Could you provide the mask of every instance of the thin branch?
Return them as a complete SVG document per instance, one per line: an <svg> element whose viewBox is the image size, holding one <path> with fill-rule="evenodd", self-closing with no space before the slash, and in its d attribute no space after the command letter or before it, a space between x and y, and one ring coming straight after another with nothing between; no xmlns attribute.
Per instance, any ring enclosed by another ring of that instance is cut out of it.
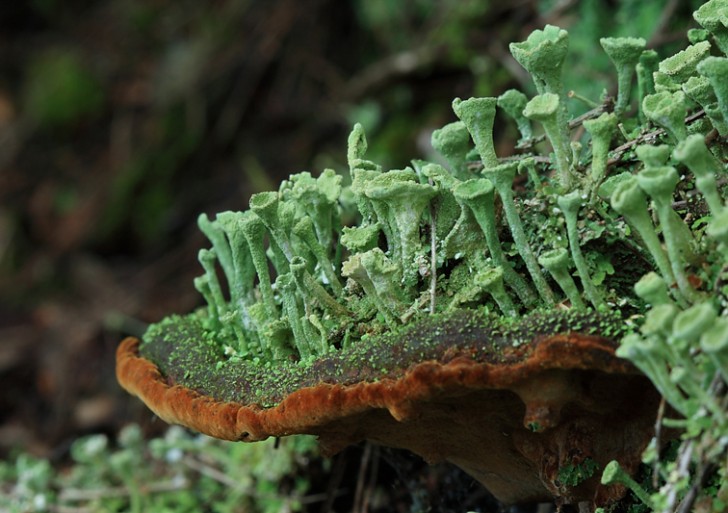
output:
<svg viewBox="0 0 728 513"><path fill-rule="evenodd" d="M659 479L660 457L659 452L661 444L662 424L664 416L666 404L666 400L664 396L662 396L659 405L654 428L655 430L655 437L656 459L653 466L652 485L654 489L658 489L659 485Z"/></svg>
<svg viewBox="0 0 728 513"><path fill-rule="evenodd" d="M670 0L662 11L661 15L655 27L654 31L647 44L647 48L654 48L658 42L664 40L664 33L668 27L670 22L673 17L674 13L680 2L679 0Z"/></svg>
<svg viewBox="0 0 728 513"><path fill-rule="evenodd" d="M344 470L346 466L346 452L339 454L336 458L331 472L329 482L325 493L326 497L320 509L321 513L330 513L333 509L333 501L340 495L348 491L344 489L339 489L344 476Z"/></svg>
<svg viewBox="0 0 728 513"><path fill-rule="evenodd" d="M364 504L364 490L366 483L367 470L371 457L373 445L367 442L364 448L364 452L361 459L358 475L357 483L354 496L354 504L353 511L356 513L365 513Z"/></svg>
<svg viewBox="0 0 728 513"><path fill-rule="evenodd" d="M95 489L88 489L66 488L62 490L59 495L59 500L63 502L73 502L90 501L109 498L116 498L127 497L131 495L131 491L126 487L110 487ZM158 493L182 490L187 488L190 484L187 479L183 478L157 483L152 483L143 487L142 490L145 493Z"/></svg>
<svg viewBox="0 0 728 513"><path fill-rule="evenodd" d="M432 66L442 55L442 49L434 46L423 46L418 48L394 54L374 63L349 80L343 92L343 97L350 101L358 99L396 79L408 76L418 71Z"/></svg>
<svg viewBox="0 0 728 513"><path fill-rule="evenodd" d="M216 481L231 488L239 488L240 484L239 482L231 478L224 473L213 467L205 464L193 457L187 456L181 461L191 469Z"/></svg>
<svg viewBox="0 0 728 513"><path fill-rule="evenodd" d="M665 133L665 129L659 128L642 134L636 138L616 148L609 153L614 153L614 156L608 160L608 167L620 161L623 153L640 143L655 139ZM686 124L690 124L699 119L705 116L705 112L701 110L689 116L685 120Z"/></svg>
<svg viewBox="0 0 728 513"><path fill-rule="evenodd" d="M678 453L676 475L674 482L684 477L690 478L689 467L692 460L694 440L687 440L681 445ZM673 512L676 504L678 488L677 486L671 486L668 495L666 507L663 511L665 513Z"/></svg>

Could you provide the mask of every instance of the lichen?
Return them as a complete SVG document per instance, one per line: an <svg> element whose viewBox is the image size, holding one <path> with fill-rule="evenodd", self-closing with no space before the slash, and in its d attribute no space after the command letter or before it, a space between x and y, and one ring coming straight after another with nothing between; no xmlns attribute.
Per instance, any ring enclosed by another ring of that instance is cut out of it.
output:
<svg viewBox="0 0 728 513"><path fill-rule="evenodd" d="M621 116L629 105L629 99L632 81L636 71L636 67L645 48L647 42L642 38L625 37L619 38L610 38L600 38L600 43L603 48L616 67L618 86L618 95L615 107L615 112Z"/></svg>
<svg viewBox="0 0 728 513"><path fill-rule="evenodd" d="M292 359L307 364L327 354L418 322L432 314L480 307L516 319L539 307L584 310L588 305L633 315L644 299L629 288L648 272L657 272L681 309L710 297L710 281L696 282L691 276L705 273L695 256L698 250L712 252L710 242L693 235L684 220L671 209L678 186L678 171L666 162L675 143L674 159L687 166L714 217L720 215L724 204L718 175L725 173L719 141L700 132L689 135L685 119L690 107L680 86L700 78L701 98L719 103L723 90L713 90L723 62L707 56L708 42L699 42L659 64L659 70L677 86L648 94L638 106L646 118L666 130L636 148L643 165L627 165L617 181L607 176L623 165L608 158L618 117L601 107L582 121L592 140L592 160L585 165L578 163L578 145L569 144L570 127L564 118L565 100L560 75L568 50L568 33L552 25L511 47L515 57L533 76L540 94L530 100L514 91L497 98L475 98L453 101L453 110L461 120L433 132L433 147L442 153L448 167L417 160L411 168L386 171L366 158L367 140L360 125L351 132L348 151L349 181L329 168L316 177L307 171L293 175L276 190L252 195L248 211L219 213L213 221L202 215L198 224L213 245L198 254L205 273L194 282L207 303L206 315L198 317L206 338L221 347L221 360L247 360L275 366ZM624 115L629 104L626 89L643 51L644 41L638 38L606 38L600 41L616 65L621 85L618 115ZM514 118L522 131L524 152L505 161L497 156L493 142L493 122L498 105ZM536 160L526 151L532 136L527 118L541 122L554 150L554 158ZM631 251L648 265L615 270L615 262ZM513 183L520 169L528 169L530 181L515 191ZM481 167L467 164L475 148ZM636 243L629 239L629 227L641 237ZM578 281L573 280L569 266L576 267ZM706 234L717 231L708 221Z"/></svg>
<svg viewBox="0 0 728 513"><path fill-rule="evenodd" d="M194 281L208 307L187 316L173 316L149 328L141 352L178 382L220 398L271 406L296 388L323 382L351 383L397 375L418 362L464 354L483 362L508 358L519 345L548 334L576 332L604 336L621 345L617 351L644 372L675 411L685 417L695 469L719 467L728 446L728 424L725 407L728 294L728 210L725 205L728 110L728 58L715 54L728 51L728 1L710 0L693 15L706 31L681 53L662 59L639 38L602 39L602 44L617 69L619 87L616 108L610 99L583 117L569 122L561 74L568 52L568 32L551 25L510 46L514 57L532 76L539 95L531 99L515 91L496 98L456 99L451 106L459 120L434 132L432 143L447 166L415 159L406 169L386 170L366 158L367 144L363 128L356 124L348 140L348 177L332 172L294 174L276 190L252 195L248 211L219 213L213 221L201 215L199 225L213 247L199 251L204 274ZM493 123L500 107L518 126L522 136L514 156L498 156L493 140ZM563 481L572 487L597 470L585 465L562 468ZM531 120L538 122L552 146L553 156L538 154ZM609 464L602 482L635 485ZM636 70L639 94L631 117L629 91ZM664 472L672 488L685 492L685 483ZM654 496L636 491L650 507L660 503ZM525 169L529 178L514 185L517 174Z"/></svg>

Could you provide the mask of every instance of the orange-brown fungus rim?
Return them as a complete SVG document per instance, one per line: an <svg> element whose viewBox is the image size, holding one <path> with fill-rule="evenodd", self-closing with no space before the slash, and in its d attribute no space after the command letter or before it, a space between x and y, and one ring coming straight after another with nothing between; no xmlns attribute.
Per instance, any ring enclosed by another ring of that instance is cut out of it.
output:
<svg viewBox="0 0 728 513"><path fill-rule="evenodd" d="M610 374L632 374L636 372L630 363L614 356L614 342L604 338L578 334L552 336L539 341L533 351L525 360L510 364L481 363L465 358L457 358L447 363L428 361L415 364L399 378L345 385L323 383L292 392L277 405L267 409L233 402L221 402L178 384L170 384L154 363L139 356L139 340L132 337L123 340L117 350L116 375L122 387L142 400L155 414L168 423L179 424L216 438L235 441L257 441L273 436L316 433L317 428L342 418L372 409L386 409L398 420L406 418L411 404L436 396L456 395L475 389L508 389L530 376L552 369L594 370Z"/></svg>

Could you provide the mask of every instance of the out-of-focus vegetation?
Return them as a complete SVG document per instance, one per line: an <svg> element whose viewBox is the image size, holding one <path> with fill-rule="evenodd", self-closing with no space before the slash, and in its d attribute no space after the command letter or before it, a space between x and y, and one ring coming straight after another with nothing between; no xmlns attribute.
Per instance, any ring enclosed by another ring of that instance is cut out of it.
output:
<svg viewBox="0 0 728 513"><path fill-rule="evenodd" d="M310 437L292 437L281 441L276 449L272 440L248 446L240 444L224 443L202 436L192 436L179 427L170 428L164 436L145 441L138 425L128 425L119 434L117 447L111 447L107 435L99 434L78 438L70 447L72 466L62 472L56 472L47 460L23 454L12 463L0 463L0 508L7 513L55 511L127 511L134 513L153 511L166 511L178 513L212 510L220 513L242 511L269 513L301 511L306 504L322 502L326 497L308 495L309 479L303 470L317 451L315 440Z"/></svg>

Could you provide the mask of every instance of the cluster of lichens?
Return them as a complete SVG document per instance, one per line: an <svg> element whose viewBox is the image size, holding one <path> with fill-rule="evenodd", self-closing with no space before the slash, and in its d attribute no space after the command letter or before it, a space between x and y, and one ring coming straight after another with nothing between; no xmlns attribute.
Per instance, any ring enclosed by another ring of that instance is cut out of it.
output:
<svg viewBox="0 0 728 513"><path fill-rule="evenodd" d="M631 333L622 340L618 354L628 358L650 378L674 410L689 420L668 423L692 428L689 467L663 467L664 479L677 491L658 505L655 498L642 494L651 507L671 507L688 488L683 479L693 470L716 472L699 464L724 459L728 438L725 386L728 381L728 276L728 208L724 205L728 124L728 58L711 54L728 53L728 1L711 0L694 13L703 28L690 31L691 46L664 61L639 38L604 38L600 42L617 69L618 91L615 104L608 102L570 123L560 74L568 51L568 32L552 26L533 32L525 42L511 44L512 55L532 75L538 95L530 99L514 89L497 98L455 99L452 107L459 120L433 132L432 144L444 164L416 161L406 169L386 171L366 158L366 138L358 125L349 137L347 185L343 177L328 169L316 178L306 172L291 176L277 191L252 195L249 211L220 213L213 221L202 215L198 223L213 245L198 254L205 273L194 282L208 303L206 310L191 315L231 359L252 361L257 365L294 361L306 363L377 333L390 332L430 314L477 308L502 314L504 319L516 319L532 312L622 310ZM516 157L497 158L492 133L497 107L515 120L521 136ZM553 152L551 158L535 158L534 124L542 128ZM580 124L590 136L591 152L571 138L571 129ZM630 116L630 91L637 76L638 114ZM609 466L604 482L613 482L619 473ZM607 266L607 276L595 277L607 254ZM218 281L218 266L228 284Z"/></svg>

